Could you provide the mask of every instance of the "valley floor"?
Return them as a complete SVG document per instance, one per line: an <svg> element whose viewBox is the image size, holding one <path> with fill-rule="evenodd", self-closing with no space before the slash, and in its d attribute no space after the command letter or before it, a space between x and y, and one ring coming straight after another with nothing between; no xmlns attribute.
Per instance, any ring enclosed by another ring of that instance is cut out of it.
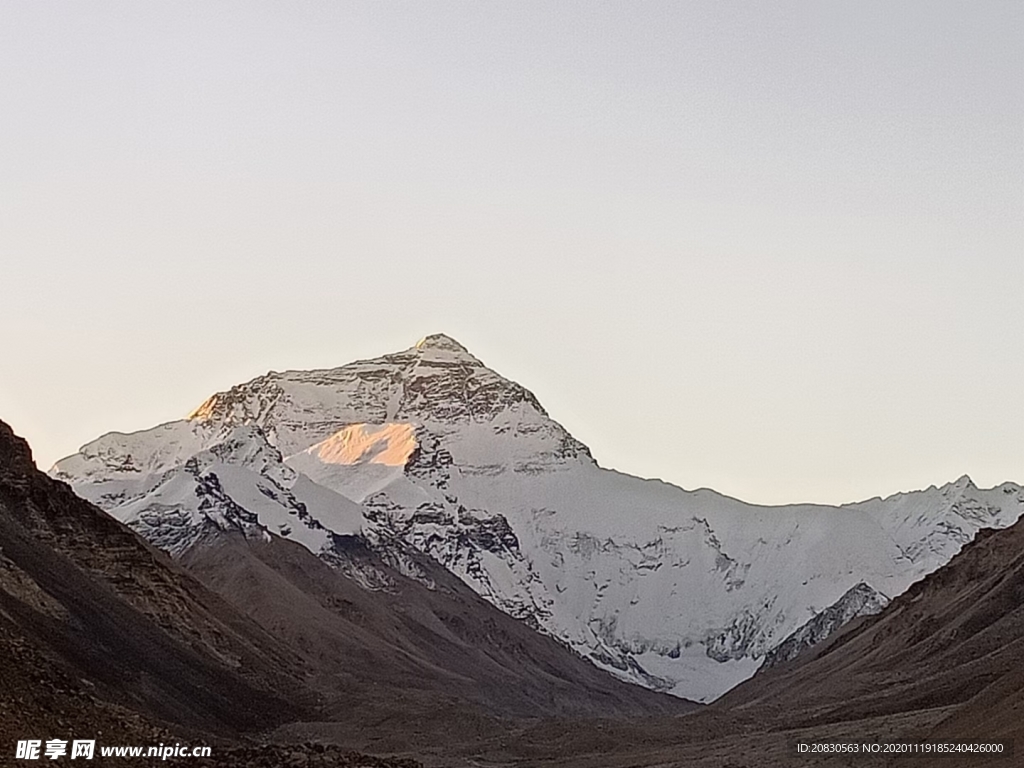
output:
<svg viewBox="0 0 1024 768"><path fill-rule="evenodd" d="M482 738L480 732L456 722L432 744L406 753L428 768L684 768L801 768L815 766L871 768L891 765L928 765L934 758L901 758L895 761L867 755L813 757L797 755L794 744L799 741L845 743L904 741L927 738L954 708L943 708L818 726L768 730L763 723L726 712L706 710L683 716L626 720L551 720L528 723L506 723L501 735ZM340 723L303 723L285 727L276 736L281 739L308 738L316 740L351 739L353 735ZM381 753L402 754L410 736L399 728L390 734L376 733L370 738ZM950 761L948 765L1013 765L1012 759Z"/></svg>

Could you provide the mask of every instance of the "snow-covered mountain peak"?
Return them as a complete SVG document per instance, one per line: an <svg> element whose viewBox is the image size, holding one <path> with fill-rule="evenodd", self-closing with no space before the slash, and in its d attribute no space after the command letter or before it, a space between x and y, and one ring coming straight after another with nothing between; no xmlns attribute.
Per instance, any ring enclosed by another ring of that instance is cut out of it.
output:
<svg viewBox="0 0 1024 768"><path fill-rule="evenodd" d="M441 351L469 356L472 357L467 348L451 337L442 333L426 335L416 343L414 348L422 352Z"/></svg>
<svg viewBox="0 0 1024 768"><path fill-rule="evenodd" d="M978 487L971 478L971 475L961 475L951 482L942 487L947 492L947 496L963 494Z"/></svg>
<svg viewBox="0 0 1024 768"><path fill-rule="evenodd" d="M330 369L269 373L212 396L191 414L188 420L214 430L233 425L258 424L286 458L336 436L335 445L322 447L333 450L344 442L350 451L371 433L341 432L355 426L380 427L407 423L442 438L457 458L477 466L542 466L569 460L591 461L588 449L573 439L562 427L551 419L531 391L491 370L448 335L434 333L407 350Z"/></svg>

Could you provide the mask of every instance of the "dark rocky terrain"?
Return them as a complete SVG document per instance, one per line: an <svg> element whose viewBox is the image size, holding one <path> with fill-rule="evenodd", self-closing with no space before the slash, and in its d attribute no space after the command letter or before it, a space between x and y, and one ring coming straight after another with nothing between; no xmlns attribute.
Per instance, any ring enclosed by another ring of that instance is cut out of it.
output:
<svg viewBox="0 0 1024 768"><path fill-rule="evenodd" d="M276 737L287 741L314 738L361 749L412 754L448 754L458 742L471 751L474 744L506 732L507 721L556 717L629 717L683 713L696 708L691 703L617 681L547 636L497 610L437 563L418 553L408 553L418 572L418 581L394 571L356 537L341 548L348 561L346 571L364 576L360 581L347 578L299 545L276 537L258 542L239 535L219 535L216 541L192 548L181 560L190 572L301 655L317 671L314 685L322 698L321 716L314 722L295 721L279 729Z"/></svg>

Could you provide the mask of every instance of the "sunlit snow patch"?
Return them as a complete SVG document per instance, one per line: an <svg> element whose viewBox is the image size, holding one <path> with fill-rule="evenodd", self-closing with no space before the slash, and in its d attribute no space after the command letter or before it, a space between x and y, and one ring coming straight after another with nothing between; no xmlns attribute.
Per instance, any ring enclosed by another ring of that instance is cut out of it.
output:
<svg viewBox="0 0 1024 768"><path fill-rule="evenodd" d="M326 439L286 459L288 466L306 475L315 482L339 492L351 499L361 501L403 475L403 469L417 447L414 425L407 423L388 423L380 425L360 424L348 425Z"/></svg>
<svg viewBox="0 0 1024 768"><path fill-rule="evenodd" d="M381 425L355 424L343 428L330 437L308 449L304 452L315 456L323 463L348 465L366 462L391 466L404 466L416 446L413 425L405 423L390 423Z"/></svg>

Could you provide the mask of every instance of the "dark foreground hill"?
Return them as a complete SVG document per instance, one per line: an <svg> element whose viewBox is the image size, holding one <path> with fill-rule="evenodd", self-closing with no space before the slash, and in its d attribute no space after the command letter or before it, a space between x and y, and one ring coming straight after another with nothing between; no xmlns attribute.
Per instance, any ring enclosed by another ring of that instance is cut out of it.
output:
<svg viewBox="0 0 1024 768"><path fill-rule="evenodd" d="M695 709L692 703L620 682L545 635L495 609L452 574L425 556L410 551L407 569L415 568L417 578L407 578L385 564L355 536L343 545L344 569L360 578L347 578L299 545L276 537L257 542L238 535L219 535L215 541L194 547L181 559L190 572L297 652L315 669L323 704L319 723L294 723L281 730L290 738L317 737L360 748L407 751L427 747L450 747L453 741L468 741L504 732L506 720L560 717L621 717L681 713Z"/></svg>

